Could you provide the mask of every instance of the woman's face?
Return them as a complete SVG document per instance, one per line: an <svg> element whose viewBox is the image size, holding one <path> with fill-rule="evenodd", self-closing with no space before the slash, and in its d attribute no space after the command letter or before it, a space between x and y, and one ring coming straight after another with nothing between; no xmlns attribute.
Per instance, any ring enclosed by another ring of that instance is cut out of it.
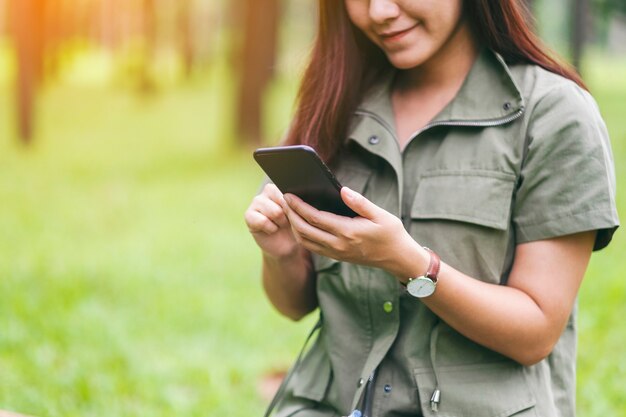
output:
<svg viewBox="0 0 626 417"><path fill-rule="evenodd" d="M462 16L462 0L344 0L349 17L353 23L357 27L375 44L383 50L392 64L399 69L405 69L414 68L423 64L444 48L450 46L463 23Z"/></svg>

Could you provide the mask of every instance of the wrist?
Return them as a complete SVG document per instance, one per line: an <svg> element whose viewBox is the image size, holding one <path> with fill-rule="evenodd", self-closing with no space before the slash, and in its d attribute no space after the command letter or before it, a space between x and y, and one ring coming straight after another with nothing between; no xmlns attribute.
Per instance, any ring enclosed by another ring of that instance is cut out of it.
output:
<svg viewBox="0 0 626 417"><path fill-rule="evenodd" d="M300 262L303 256L306 251L301 245L296 244L293 248L287 251L282 251L281 253L275 254L266 251L262 251L262 257L264 262L277 263L281 263Z"/></svg>
<svg viewBox="0 0 626 417"><path fill-rule="evenodd" d="M429 265L430 259L430 255L427 250L409 236L409 238L403 249L396 252L396 258L394 262L394 269L392 272L401 283L406 285L410 278L421 275L425 272Z"/></svg>

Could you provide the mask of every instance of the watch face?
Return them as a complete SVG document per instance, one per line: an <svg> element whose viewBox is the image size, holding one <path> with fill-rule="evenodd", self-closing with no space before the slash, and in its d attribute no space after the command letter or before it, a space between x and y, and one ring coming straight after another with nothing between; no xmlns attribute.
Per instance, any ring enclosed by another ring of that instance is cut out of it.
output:
<svg viewBox="0 0 626 417"><path fill-rule="evenodd" d="M436 285L431 279L424 277L420 277L410 281L407 285L407 290L412 296L420 298L426 297L431 295L434 293Z"/></svg>

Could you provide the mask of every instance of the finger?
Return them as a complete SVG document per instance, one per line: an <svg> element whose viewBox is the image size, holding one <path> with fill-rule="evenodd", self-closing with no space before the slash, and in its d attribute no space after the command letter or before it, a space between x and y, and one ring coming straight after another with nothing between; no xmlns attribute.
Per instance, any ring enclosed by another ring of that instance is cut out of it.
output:
<svg viewBox="0 0 626 417"><path fill-rule="evenodd" d="M327 247L307 238L303 237L301 237L300 242L299 242L301 246L310 251L320 255L327 256L329 252Z"/></svg>
<svg viewBox="0 0 626 417"><path fill-rule="evenodd" d="M272 183L267 183L269 184L266 184L263 190L262 194L266 195L268 198L278 204L283 200L283 195L276 185Z"/></svg>
<svg viewBox="0 0 626 417"><path fill-rule="evenodd" d="M254 198L253 208L261 213L267 217L277 225L282 227L287 225L288 221L281 205L264 195L259 195Z"/></svg>
<svg viewBox="0 0 626 417"><path fill-rule="evenodd" d="M248 226L249 231L252 233L260 233L271 234L276 232L280 228L266 216L259 212L255 210L248 210L245 215L245 219Z"/></svg>
<svg viewBox="0 0 626 417"><path fill-rule="evenodd" d="M323 246L331 246L332 242L336 240L336 237L328 232L309 223L286 203L284 203L284 208L293 231L301 237L318 243Z"/></svg>
<svg viewBox="0 0 626 417"><path fill-rule="evenodd" d="M341 196L346 205L360 216L369 219L373 219L377 217L382 209L370 201L362 195L344 186L341 190Z"/></svg>
<svg viewBox="0 0 626 417"><path fill-rule="evenodd" d="M264 188L263 194L273 202L282 208L284 202L284 198L282 193L274 183L268 183ZM272 218L278 225L282 227L287 225L288 221L285 215L278 215Z"/></svg>
<svg viewBox="0 0 626 417"><path fill-rule="evenodd" d="M309 224L317 228L325 231L335 236L339 234L342 229L342 224L345 224L346 218L329 212L319 210L312 206L293 194L285 194L284 199L290 208L296 212Z"/></svg>

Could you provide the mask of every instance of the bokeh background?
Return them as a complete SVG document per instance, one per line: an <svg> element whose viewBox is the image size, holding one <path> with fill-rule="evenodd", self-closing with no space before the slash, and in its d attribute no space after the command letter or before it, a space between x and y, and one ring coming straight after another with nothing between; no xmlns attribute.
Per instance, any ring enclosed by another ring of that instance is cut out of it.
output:
<svg viewBox="0 0 626 417"><path fill-rule="evenodd" d="M263 177L250 155L255 146L276 144L289 121L298 80L315 32L315 2L301 0L0 0L0 409L37 416L260 416L268 401L264 393L269 378L290 366L315 318L311 316L296 325L279 316L264 299L259 278L260 256L243 222L243 213ZM626 0L535 0L529 3L538 29L548 44L579 67L597 101L610 131L617 170L619 210L626 214ZM578 407L580 416L626 416L626 328L622 319L626 316L626 237L620 229L610 247L594 255L579 297Z"/></svg>

